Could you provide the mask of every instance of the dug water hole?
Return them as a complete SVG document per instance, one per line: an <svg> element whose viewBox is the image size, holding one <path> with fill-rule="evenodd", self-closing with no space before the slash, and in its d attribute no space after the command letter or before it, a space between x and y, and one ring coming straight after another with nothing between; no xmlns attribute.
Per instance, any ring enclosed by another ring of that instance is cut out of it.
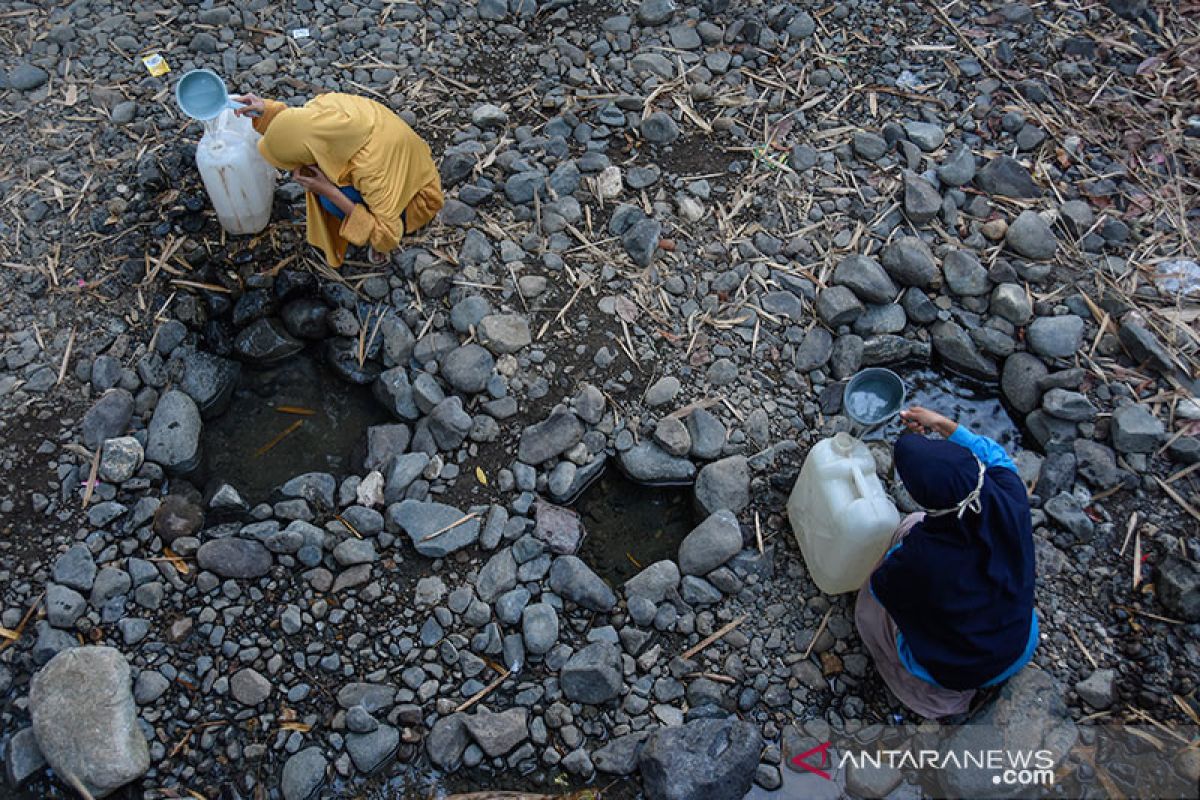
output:
<svg viewBox="0 0 1200 800"><path fill-rule="evenodd" d="M663 559L676 560L680 543L699 521L694 510L691 485L665 486L648 486L633 481L611 466L580 497L574 507L579 514L587 533L579 555L593 570L613 586L619 586L647 566Z"/></svg>
<svg viewBox="0 0 1200 800"><path fill-rule="evenodd" d="M250 504L266 501L273 490L293 477L315 471L342 476L351 471L354 452L370 426L394 421L372 395L369 387L350 384L336 376L322 361L304 353L267 368L244 368L227 411L204 424L203 433L205 481L230 483Z"/></svg>

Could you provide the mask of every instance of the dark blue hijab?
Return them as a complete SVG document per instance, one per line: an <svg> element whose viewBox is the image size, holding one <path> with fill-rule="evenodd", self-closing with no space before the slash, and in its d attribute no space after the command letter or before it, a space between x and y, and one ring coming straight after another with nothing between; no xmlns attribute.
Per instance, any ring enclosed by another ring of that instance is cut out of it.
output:
<svg viewBox="0 0 1200 800"><path fill-rule="evenodd" d="M962 690L978 688L1004 671L1023 654L1029 638L1032 615L1035 565L1028 494L1017 473L1006 467L988 467L979 499L979 514L969 510L960 518L954 514L926 518L912 528L901 545L872 574L871 587L904 636L914 659L943 687ZM929 510L953 508L976 488L980 464L970 450L951 442L905 433L894 446L896 469L914 501Z"/></svg>

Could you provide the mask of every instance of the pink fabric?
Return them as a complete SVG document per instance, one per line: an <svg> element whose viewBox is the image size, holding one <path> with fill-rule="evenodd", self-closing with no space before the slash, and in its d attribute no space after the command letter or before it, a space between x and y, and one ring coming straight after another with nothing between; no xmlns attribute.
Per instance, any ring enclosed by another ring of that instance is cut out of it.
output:
<svg viewBox="0 0 1200 800"><path fill-rule="evenodd" d="M900 661L896 645L897 626L871 592L868 579L858 593L855 611L855 619L859 634L871 655L880 674L891 691L905 706L924 717L934 719L966 712L976 690L957 691L935 686L911 674ZM891 545L899 542L924 516L923 512L907 515L896 530Z"/></svg>

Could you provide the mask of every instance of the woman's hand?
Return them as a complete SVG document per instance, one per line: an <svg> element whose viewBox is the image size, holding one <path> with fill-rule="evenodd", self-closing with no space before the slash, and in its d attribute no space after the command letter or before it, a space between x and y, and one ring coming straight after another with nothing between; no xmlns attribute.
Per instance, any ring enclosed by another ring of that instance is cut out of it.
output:
<svg viewBox="0 0 1200 800"><path fill-rule="evenodd" d="M938 413L919 406L913 406L899 414L901 419L910 431L923 434L933 431L947 438L954 433L959 424Z"/></svg>
<svg viewBox="0 0 1200 800"><path fill-rule="evenodd" d="M265 112L265 103L263 99L251 93L243 95L232 95L231 99L238 103L242 103L243 106L234 110L235 115L240 116L259 116Z"/></svg>
<svg viewBox="0 0 1200 800"><path fill-rule="evenodd" d="M344 196L338 187L334 185L317 165L307 165L293 171L292 179L307 191L334 200L338 194Z"/></svg>

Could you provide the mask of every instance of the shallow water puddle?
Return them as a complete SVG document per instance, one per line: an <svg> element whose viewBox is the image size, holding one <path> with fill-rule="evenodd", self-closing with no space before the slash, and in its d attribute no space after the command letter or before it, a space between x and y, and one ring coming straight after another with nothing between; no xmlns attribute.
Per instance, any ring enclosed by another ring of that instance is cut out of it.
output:
<svg viewBox="0 0 1200 800"><path fill-rule="evenodd" d="M203 435L205 478L231 483L249 504L266 500L273 489L297 475L316 470L341 475L351 471L351 456L369 426L392 421L365 386L350 385L333 374L323 363L305 354L264 369L243 368L239 384L225 413L204 423Z"/></svg>
<svg viewBox="0 0 1200 800"><path fill-rule="evenodd" d="M999 388L973 382L931 369L898 371L907 389L906 407L919 405L942 414L966 426L973 432L987 436L998 442L1011 454L1020 448L1021 434L1019 427L1008 414L1002 402ZM863 436L865 440L893 440L906 430L897 416L886 425Z"/></svg>
<svg viewBox="0 0 1200 800"><path fill-rule="evenodd" d="M583 493L574 505L588 531L579 555L593 570L612 585L617 586L656 561L677 558L679 545L697 522L690 486L647 486L633 482L615 468L610 468Z"/></svg>

